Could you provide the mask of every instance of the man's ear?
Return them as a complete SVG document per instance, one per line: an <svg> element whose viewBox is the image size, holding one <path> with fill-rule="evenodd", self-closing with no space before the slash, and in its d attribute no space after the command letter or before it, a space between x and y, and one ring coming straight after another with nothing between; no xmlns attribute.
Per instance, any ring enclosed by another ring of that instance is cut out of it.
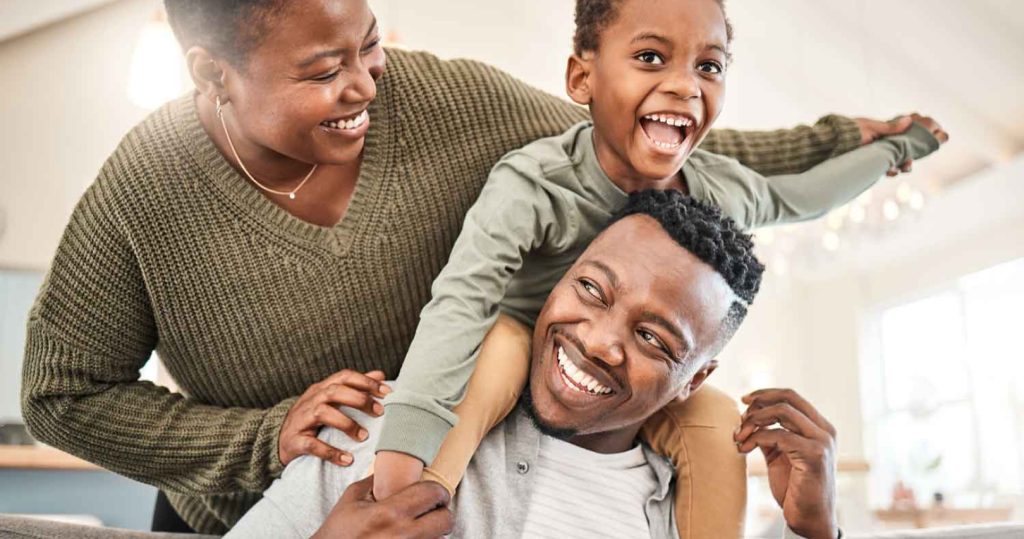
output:
<svg viewBox="0 0 1024 539"><path fill-rule="evenodd" d="M224 61L215 57L204 47L194 46L187 51L185 56L187 68L197 90L212 103L218 95L225 104L228 100L225 87L226 73Z"/></svg>
<svg viewBox="0 0 1024 539"><path fill-rule="evenodd" d="M683 397L687 397L700 388L709 376L718 368L718 361L713 359L706 364L693 376L688 384L684 388L682 395Z"/></svg>
<svg viewBox="0 0 1024 539"><path fill-rule="evenodd" d="M568 58L566 74L566 90L568 95L574 102L580 105L587 106L591 103L592 97L592 92L590 80L594 54L591 52L585 52L582 56L574 54Z"/></svg>

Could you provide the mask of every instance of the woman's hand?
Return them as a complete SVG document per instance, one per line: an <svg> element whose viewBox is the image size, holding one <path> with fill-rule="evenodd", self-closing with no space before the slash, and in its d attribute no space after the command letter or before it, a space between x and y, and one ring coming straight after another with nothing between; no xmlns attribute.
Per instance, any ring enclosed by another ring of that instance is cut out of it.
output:
<svg viewBox="0 0 1024 539"><path fill-rule="evenodd" d="M361 410L368 415L376 417L383 415L384 408L376 399L382 398L392 390L383 382L385 375L380 371L374 371L364 374L345 369L311 386L300 397L289 410L282 425L279 437L279 459L285 466L298 456L308 454L342 466L349 466L353 460L352 454L326 444L316 437L321 426L333 427L348 434L353 440L364 441L368 435L367 431L338 409L339 405Z"/></svg>

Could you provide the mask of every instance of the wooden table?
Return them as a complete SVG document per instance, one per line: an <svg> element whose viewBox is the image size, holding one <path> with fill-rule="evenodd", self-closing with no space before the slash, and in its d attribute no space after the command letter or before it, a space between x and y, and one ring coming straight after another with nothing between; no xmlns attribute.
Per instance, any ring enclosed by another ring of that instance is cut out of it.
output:
<svg viewBox="0 0 1024 539"><path fill-rule="evenodd" d="M62 470L67 471L90 471L101 470L102 468L56 449L43 446L22 446L0 445L0 469Z"/></svg>

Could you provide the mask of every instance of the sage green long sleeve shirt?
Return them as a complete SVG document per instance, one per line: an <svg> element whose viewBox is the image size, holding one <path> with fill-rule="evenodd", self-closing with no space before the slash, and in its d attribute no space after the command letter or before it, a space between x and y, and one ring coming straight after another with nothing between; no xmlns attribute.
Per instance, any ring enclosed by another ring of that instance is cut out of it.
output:
<svg viewBox="0 0 1024 539"><path fill-rule="evenodd" d="M590 122L580 123L561 135L537 141L505 156L492 170L478 200L468 212L447 264L432 286L432 298L422 312L420 322L401 371L399 389L387 398L385 421L378 450L406 451L429 464L456 417L449 409L460 401L484 336L495 321L500 309L531 326L555 284L628 197L603 171L596 157ZM766 177L732 159L696 149L681 170L691 196L722 207L723 213L748 228L811 219L849 201L874 184L891 167L910 158L919 159L938 149L939 143L927 130L916 124L905 134L889 137L827 161L803 173Z"/></svg>

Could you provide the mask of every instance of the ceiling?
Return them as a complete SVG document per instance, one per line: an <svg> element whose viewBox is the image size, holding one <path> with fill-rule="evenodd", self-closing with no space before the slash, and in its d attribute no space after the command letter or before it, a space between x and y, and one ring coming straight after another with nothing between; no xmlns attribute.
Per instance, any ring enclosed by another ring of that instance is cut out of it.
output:
<svg viewBox="0 0 1024 539"><path fill-rule="evenodd" d="M41 27L111 2L112 0L3 0L0 4L0 42Z"/></svg>

